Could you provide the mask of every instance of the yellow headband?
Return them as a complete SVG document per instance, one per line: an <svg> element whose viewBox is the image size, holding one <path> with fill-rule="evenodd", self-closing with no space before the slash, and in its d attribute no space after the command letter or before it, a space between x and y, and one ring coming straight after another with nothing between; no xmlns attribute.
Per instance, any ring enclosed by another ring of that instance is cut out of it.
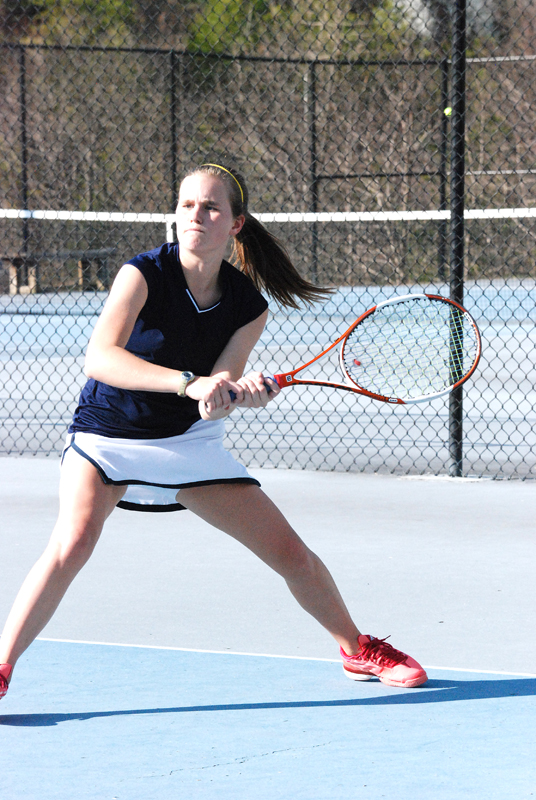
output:
<svg viewBox="0 0 536 800"><path fill-rule="evenodd" d="M244 195L243 190L240 183L236 177L229 170L222 166L217 164L210 163L207 163L200 166L202 167L209 166L217 168L225 172L231 176L235 181L240 191L241 196L242 204L244 203Z"/></svg>

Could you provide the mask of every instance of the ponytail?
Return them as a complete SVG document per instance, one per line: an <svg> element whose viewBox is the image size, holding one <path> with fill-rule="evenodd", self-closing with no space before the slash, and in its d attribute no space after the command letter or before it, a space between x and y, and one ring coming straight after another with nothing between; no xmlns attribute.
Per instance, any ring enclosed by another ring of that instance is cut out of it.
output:
<svg viewBox="0 0 536 800"><path fill-rule="evenodd" d="M274 236L256 219L246 211L246 221L240 232L234 238L232 257L233 261L253 282L258 290L264 290L281 305L298 309L298 300L311 304L325 298L330 291L315 286L303 278L294 266L286 250L280 241Z"/></svg>
<svg viewBox="0 0 536 800"><path fill-rule="evenodd" d="M241 230L234 238L231 258L234 264L251 279L258 290L267 292L279 305L297 309L300 301L310 304L323 300L331 293L332 289L323 289L314 285L300 275L281 242L273 235L247 210L248 202L248 191L243 177L237 171L215 164L205 164L193 170L190 174L207 173L219 178L227 186L233 217L245 215L245 222Z"/></svg>

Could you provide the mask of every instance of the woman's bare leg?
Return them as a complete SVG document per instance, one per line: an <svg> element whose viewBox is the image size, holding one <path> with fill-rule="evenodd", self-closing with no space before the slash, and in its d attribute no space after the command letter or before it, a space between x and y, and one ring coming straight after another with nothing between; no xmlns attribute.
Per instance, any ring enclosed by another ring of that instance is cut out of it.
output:
<svg viewBox="0 0 536 800"><path fill-rule="evenodd" d="M327 629L347 654L354 654L360 650L357 640L360 633L352 620L332 577L323 563L304 543L269 498L256 486L240 484L218 485L182 489L178 495L182 504L215 527L225 532L246 546L285 579L290 590L302 607Z"/></svg>
<svg viewBox="0 0 536 800"><path fill-rule="evenodd" d="M4 628L0 642L0 663L15 664L17 660L50 620L73 579L89 558L98 540L105 521L125 491L125 487L105 485L92 464L76 454L70 454L68 466L63 468L60 483L60 509L58 519L50 540L43 554L27 576L17 596Z"/></svg>

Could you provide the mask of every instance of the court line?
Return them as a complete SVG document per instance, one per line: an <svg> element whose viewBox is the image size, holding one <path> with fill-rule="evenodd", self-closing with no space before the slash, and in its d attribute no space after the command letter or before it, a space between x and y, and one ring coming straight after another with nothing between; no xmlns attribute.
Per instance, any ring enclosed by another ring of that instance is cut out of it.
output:
<svg viewBox="0 0 536 800"><path fill-rule="evenodd" d="M419 480L432 481L439 480L444 482L467 483L481 483L492 480L488 477L479 477L467 476L457 477L446 475L437 475L425 474L423 475L406 475L396 476L398 480Z"/></svg>
<svg viewBox="0 0 536 800"><path fill-rule="evenodd" d="M218 655L229 655L286 659L333 663L337 664L341 661L337 658L330 659L326 658L308 657L286 655L232 651L224 651L177 647L108 642L50 638L46 637L37 637L37 641L118 647L147 649L199 653ZM424 669L482 674L499 675L508 675L522 677L536 678L536 673L526 673L492 670L448 667L424 665Z"/></svg>

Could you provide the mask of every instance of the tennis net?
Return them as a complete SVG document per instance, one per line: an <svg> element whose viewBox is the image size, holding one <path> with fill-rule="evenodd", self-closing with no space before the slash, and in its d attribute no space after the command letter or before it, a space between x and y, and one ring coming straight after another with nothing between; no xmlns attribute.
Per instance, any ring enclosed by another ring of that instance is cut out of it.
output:
<svg viewBox="0 0 536 800"><path fill-rule="evenodd" d="M5 257L0 296L0 453L40 454L58 452L84 378L83 353L115 270L133 255L173 239L173 214L0 209L0 229L11 244L10 260ZM467 209L465 304L477 320L483 334L484 352L477 376L466 386L464 402L465 473L501 477L536 475L536 368L534 323L536 303L536 208ZM273 212L256 215L300 256L299 266L310 270L312 233L317 236L317 280L337 288L327 303L307 310L286 312L272 305L272 317L256 350L252 366L274 372L292 368L313 356L360 312L394 293L427 290L448 296L448 211L440 210L395 211ZM371 401L306 388L290 390L261 413L233 414L227 425L228 444L249 466L438 473L448 470L448 403L443 399L419 408L387 408Z"/></svg>

